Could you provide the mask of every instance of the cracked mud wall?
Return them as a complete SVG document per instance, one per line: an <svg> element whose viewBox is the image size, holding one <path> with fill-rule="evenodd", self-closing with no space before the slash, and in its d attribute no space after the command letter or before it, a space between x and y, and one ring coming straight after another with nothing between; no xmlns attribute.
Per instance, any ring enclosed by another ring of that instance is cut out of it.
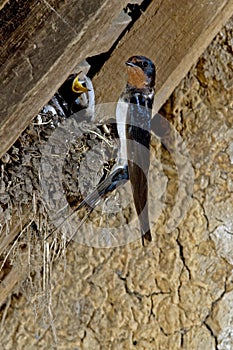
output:
<svg viewBox="0 0 233 350"><path fill-rule="evenodd" d="M27 278L18 289L19 295L15 294L2 311L1 345L3 349L127 349L173 350L177 349L198 350L229 350L233 348L233 320L232 311L233 289L232 255L233 247L233 114L232 94L233 90L232 58L233 48L233 18L218 35L174 92L161 111L182 136L186 143L195 175L195 179L192 200L184 218L177 228L168 234L164 229L164 221L166 217L162 214L152 227L153 243L143 248L140 241L115 249L99 249L82 246L74 242L67 247L66 256L55 263L51 274L51 284L45 297L42 292L44 280ZM172 195L176 188L174 177L174 168L168 153L155 138L152 142L152 157L165 166L162 178L167 180L167 189Z"/></svg>

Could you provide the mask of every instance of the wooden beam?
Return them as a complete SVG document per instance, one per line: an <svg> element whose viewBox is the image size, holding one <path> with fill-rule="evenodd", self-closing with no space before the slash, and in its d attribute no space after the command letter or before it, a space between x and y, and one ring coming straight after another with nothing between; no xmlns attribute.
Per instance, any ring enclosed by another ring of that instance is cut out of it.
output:
<svg viewBox="0 0 233 350"><path fill-rule="evenodd" d="M1 42L3 42L0 73L2 78L1 91L0 147L0 158L17 138L33 117L49 99L75 65L87 56L109 49L109 24L115 18L127 1L123 3L116 0L87 1L83 0L70 2L53 0L40 2L20 0L16 2L6 3L1 12L2 24ZM157 94L155 100L156 111L160 108L221 27L233 13L233 4L231 0L226 0L219 2L211 2L207 0L202 0L201 4L181 0L175 3L171 0L159 2L152 2L146 11L139 19L120 43L112 56L94 82L97 87L96 92L97 102L116 101L125 83L125 69L123 62L132 54L139 53L151 57L156 63L158 69L157 88ZM14 11L17 15L13 16Z"/></svg>
<svg viewBox="0 0 233 350"><path fill-rule="evenodd" d="M118 98L125 84L125 67L124 62L132 55L138 54L147 56L155 62L157 69L157 91L154 106L154 112L157 112L168 98L179 83L222 27L233 14L233 0L214 1L204 0L200 1L186 0L175 1L171 0L164 1L153 1L142 16L135 23L128 34L123 38L110 58L103 67L100 72L93 80L96 91L96 95L97 103L117 101Z"/></svg>
<svg viewBox="0 0 233 350"><path fill-rule="evenodd" d="M100 41L102 50L109 49L108 44L98 39L103 37L112 22L118 15L128 1L108 0L69 0L56 0L30 1L19 0L2 3L0 40L2 44L0 56L0 65L1 85L0 89L1 101L0 136L0 158L18 137L31 120L51 97L75 66L89 55L93 55L99 52L98 46Z"/></svg>

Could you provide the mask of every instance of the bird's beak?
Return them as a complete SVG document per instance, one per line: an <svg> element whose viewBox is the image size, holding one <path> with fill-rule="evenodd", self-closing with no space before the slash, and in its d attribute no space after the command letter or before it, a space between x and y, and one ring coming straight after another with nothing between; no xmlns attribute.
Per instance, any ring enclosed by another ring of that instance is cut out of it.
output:
<svg viewBox="0 0 233 350"><path fill-rule="evenodd" d="M138 68L138 66L132 62L128 61L125 62L125 63L127 66L134 67Z"/></svg>
<svg viewBox="0 0 233 350"><path fill-rule="evenodd" d="M90 91L90 90L83 86L81 82L78 79L79 73L73 81L72 87L72 91L76 93L81 93L79 94L84 93Z"/></svg>

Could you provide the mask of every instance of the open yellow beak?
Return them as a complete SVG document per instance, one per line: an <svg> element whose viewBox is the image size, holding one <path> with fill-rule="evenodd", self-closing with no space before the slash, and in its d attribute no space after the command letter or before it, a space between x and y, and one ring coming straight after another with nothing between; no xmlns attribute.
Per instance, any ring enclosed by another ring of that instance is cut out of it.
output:
<svg viewBox="0 0 233 350"><path fill-rule="evenodd" d="M80 83L78 79L79 73L73 81L72 87L72 91L76 93L83 93L89 91L89 90Z"/></svg>

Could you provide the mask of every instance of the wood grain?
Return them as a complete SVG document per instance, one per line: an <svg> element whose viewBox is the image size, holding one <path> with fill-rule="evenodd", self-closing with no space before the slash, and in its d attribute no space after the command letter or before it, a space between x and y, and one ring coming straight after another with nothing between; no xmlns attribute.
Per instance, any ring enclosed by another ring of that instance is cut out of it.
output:
<svg viewBox="0 0 233 350"><path fill-rule="evenodd" d="M138 54L147 56L155 62L157 69L157 92L155 97L154 112L157 112L164 103L204 50L233 13L233 0L214 1L204 0L196 2L190 0L186 1L182 0L175 2L171 0L165 1L153 1L142 16L135 23L128 34L123 38L110 58L103 67L100 72L94 79L94 85L96 88L96 93L97 103L117 101L120 94L125 84L126 75L124 62L132 55Z"/></svg>
<svg viewBox="0 0 233 350"><path fill-rule="evenodd" d="M20 0L6 3L1 12L1 19L2 23L0 36L1 44L0 63L1 85L0 89L1 101L0 136L0 157L5 153L44 104L48 101L77 63L82 61L86 56L98 53L95 48L98 44L98 37L104 36L113 20L118 16L127 1L109 0L101 0L93 1L89 0L69 1L65 0L59 1L55 0L29 1ZM102 51L106 46L102 41Z"/></svg>

